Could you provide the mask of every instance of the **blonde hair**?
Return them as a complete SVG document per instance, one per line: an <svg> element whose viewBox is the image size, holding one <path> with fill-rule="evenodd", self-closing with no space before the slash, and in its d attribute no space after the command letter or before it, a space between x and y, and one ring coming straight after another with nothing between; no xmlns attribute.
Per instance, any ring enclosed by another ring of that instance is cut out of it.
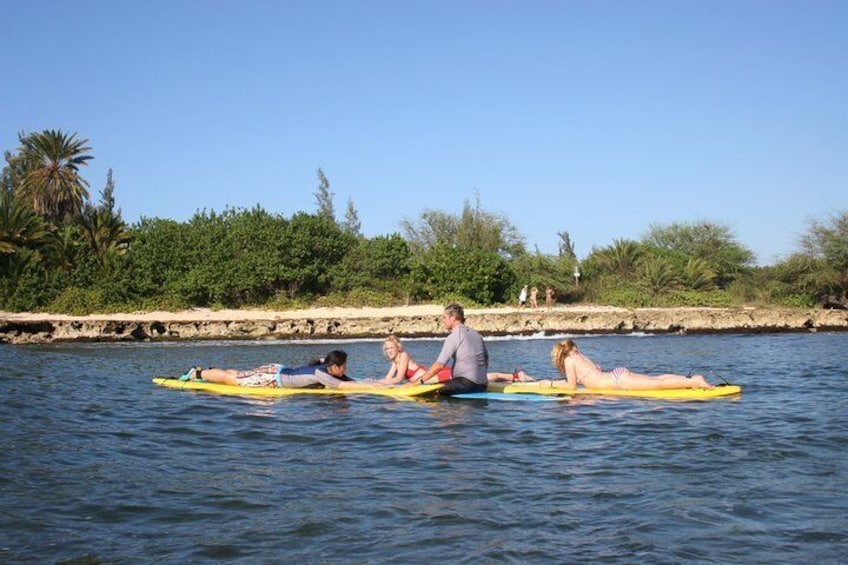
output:
<svg viewBox="0 0 848 565"><path fill-rule="evenodd" d="M384 355L388 358L385 349L385 345L388 343L392 343L396 345L399 354L404 351L403 346L398 338L394 335L390 335L384 340L383 351Z"/></svg>
<svg viewBox="0 0 848 565"><path fill-rule="evenodd" d="M552 363L562 374L566 374L565 363L566 359L572 350L577 350L577 345L572 339L567 339L554 345L552 349L551 356Z"/></svg>

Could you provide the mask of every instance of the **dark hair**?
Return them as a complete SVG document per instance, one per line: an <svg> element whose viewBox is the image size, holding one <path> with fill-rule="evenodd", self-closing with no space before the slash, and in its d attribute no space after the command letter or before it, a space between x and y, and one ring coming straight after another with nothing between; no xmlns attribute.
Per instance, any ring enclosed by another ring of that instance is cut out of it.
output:
<svg viewBox="0 0 848 565"><path fill-rule="evenodd" d="M324 358L324 365L329 366L333 365L340 366L346 364L347 360L347 353L341 350L333 350L328 353Z"/></svg>
<svg viewBox="0 0 848 565"><path fill-rule="evenodd" d="M456 319L463 323L465 322L465 317L463 307L457 304L450 304L444 310L447 315Z"/></svg>
<svg viewBox="0 0 848 565"><path fill-rule="evenodd" d="M334 365L339 366L346 364L347 360L347 353L341 350L332 350L323 358L323 364L327 367ZM343 374L342 376L336 377L340 380L347 381L351 381L355 380Z"/></svg>

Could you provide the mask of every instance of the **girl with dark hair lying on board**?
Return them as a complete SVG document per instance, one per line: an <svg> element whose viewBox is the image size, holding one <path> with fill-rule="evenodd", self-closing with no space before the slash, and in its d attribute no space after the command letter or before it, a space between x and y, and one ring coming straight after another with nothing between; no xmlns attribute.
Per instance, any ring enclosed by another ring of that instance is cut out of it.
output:
<svg viewBox="0 0 848 565"><path fill-rule="evenodd" d="M194 368L180 378L184 380L201 379L205 381L235 386L283 388L309 388L320 387L346 389L381 388L385 385L371 381L355 381L346 375L347 353L340 350L332 350L322 359L302 367L291 368L278 364L271 364L247 370L223 369L212 368L208 369Z"/></svg>

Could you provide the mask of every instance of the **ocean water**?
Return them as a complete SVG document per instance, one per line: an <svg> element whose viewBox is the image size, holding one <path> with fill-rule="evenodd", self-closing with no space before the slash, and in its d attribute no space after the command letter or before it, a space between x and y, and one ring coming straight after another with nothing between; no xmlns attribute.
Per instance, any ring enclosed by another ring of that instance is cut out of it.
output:
<svg viewBox="0 0 848 565"><path fill-rule="evenodd" d="M845 563L848 537L848 334L817 334L666 336L601 336L576 338L583 351L606 367L625 365L646 372L709 370L745 388L740 398L695 402L613 399L536 403L457 400L407 401L365 396L294 397L262 400L169 390L151 385L151 377L180 374L191 364L244 368L272 361L297 365L336 347L347 350L352 376L382 376L387 367L378 341L330 343L238 342L0 346L0 563L572 563ZM492 369L511 372L517 364L542 377L554 374L548 358L553 339L489 339ZM406 348L422 363L436 358L440 340L409 340Z"/></svg>

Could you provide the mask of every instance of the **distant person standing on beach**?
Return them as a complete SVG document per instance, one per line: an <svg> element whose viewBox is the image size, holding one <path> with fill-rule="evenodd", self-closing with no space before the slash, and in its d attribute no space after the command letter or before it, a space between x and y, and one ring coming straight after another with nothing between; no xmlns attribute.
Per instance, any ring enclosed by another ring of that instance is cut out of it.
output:
<svg viewBox="0 0 848 565"><path fill-rule="evenodd" d="M545 294L545 302L547 311L551 311L553 307L554 301L554 291L551 287L547 287Z"/></svg>
<svg viewBox="0 0 848 565"><path fill-rule="evenodd" d="M531 290L530 293L530 302L531 308L535 310L536 309L538 308L538 299L537 301L538 293L538 288L534 286Z"/></svg>
<svg viewBox="0 0 848 565"><path fill-rule="evenodd" d="M488 352L481 335L476 331L466 326L463 308L455 303L444 308L443 323L450 332L436 361L432 363L426 372L410 384L422 384L438 373L452 361L453 365L453 378L447 381L437 392L441 396L485 391L488 383L487 374L489 359Z"/></svg>
<svg viewBox="0 0 848 565"><path fill-rule="evenodd" d="M528 285L524 285L519 293L518 308L522 308L522 307L526 306L528 290Z"/></svg>

